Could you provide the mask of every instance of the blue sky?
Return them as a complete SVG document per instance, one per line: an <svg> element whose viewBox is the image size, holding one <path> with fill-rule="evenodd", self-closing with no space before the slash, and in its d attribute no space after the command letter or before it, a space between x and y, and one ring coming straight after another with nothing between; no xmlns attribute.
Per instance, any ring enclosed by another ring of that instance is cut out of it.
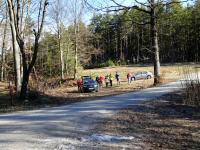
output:
<svg viewBox="0 0 200 150"><path fill-rule="evenodd" d="M99 8L109 6L117 6L110 0L87 0L89 4L96 8ZM83 21L87 24L91 23L90 22L90 18L91 19L94 13L100 13L102 12L98 12L94 10L90 9L91 10L86 10L86 12L83 17ZM126 6L134 6L132 5L136 4L134 0L114 0L118 3ZM183 5L184 6L186 7L188 3L189 4L191 5L195 2L192 0L188 0L188 2L184 2ZM145 2L148 0L136 0L139 2Z"/></svg>
<svg viewBox="0 0 200 150"><path fill-rule="evenodd" d="M88 3L93 6L93 7L98 8L109 6L115 6L115 4L110 0L88 0ZM90 9L86 9L86 12L83 17L83 21L87 24L91 23L90 22L90 18L91 19L94 13L100 13L102 12L98 12L94 10ZM128 6L132 5L134 4L134 0L115 0L117 3L122 4Z"/></svg>
<svg viewBox="0 0 200 150"><path fill-rule="evenodd" d="M59 0L62 1L63 1L63 6L64 6L66 10L65 9L66 15L66 21L64 22L66 26L73 24L73 19L74 17L72 12L71 14L71 9L70 9L72 5L70 4L74 4L75 0ZM111 1L113 0L87 0L87 2L91 5L96 8L100 8L108 6L117 6ZM83 11L82 16L81 18L84 23L88 25L89 23L90 25L90 21L94 14L102 13L104 12L98 12L95 10L90 8L85 8L84 13ZM50 6L50 12L48 12L49 14L46 20L47 24L46 28L51 28L52 30L54 25L56 25L52 22L51 15L51 7L55 6L55 3L58 1L56 0L50 0L51 2L49 8ZM132 6L136 4L135 1L136 0L114 0L118 3L127 6ZM80 0L76 0L79 4L78 5L83 1ZM148 0L146 0L137 0L140 2L144 2Z"/></svg>

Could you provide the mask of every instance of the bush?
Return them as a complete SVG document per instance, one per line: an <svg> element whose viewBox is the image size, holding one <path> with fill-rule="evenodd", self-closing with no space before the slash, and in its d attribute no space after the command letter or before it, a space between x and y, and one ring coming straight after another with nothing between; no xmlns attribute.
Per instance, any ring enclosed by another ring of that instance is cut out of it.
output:
<svg viewBox="0 0 200 150"><path fill-rule="evenodd" d="M114 62L114 61L110 59L108 60L107 61L103 63L89 64L84 66L84 69L91 69L98 68L109 67L118 66L119 65L118 62Z"/></svg>
<svg viewBox="0 0 200 150"><path fill-rule="evenodd" d="M200 107L200 83L197 81L186 81L186 89L185 87L186 98L184 102L186 104L195 106Z"/></svg>
<svg viewBox="0 0 200 150"><path fill-rule="evenodd" d="M200 107L200 82L199 73L197 69L196 72L191 74L191 68L186 68L184 71L185 75L184 73L185 82L184 80L183 85L185 90L186 98L184 101L185 104Z"/></svg>
<svg viewBox="0 0 200 150"><path fill-rule="evenodd" d="M110 67L115 66L115 63L111 60L109 59L106 63L106 67Z"/></svg>
<svg viewBox="0 0 200 150"><path fill-rule="evenodd" d="M125 61L122 61L121 60L120 65L126 65L129 64Z"/></svg>

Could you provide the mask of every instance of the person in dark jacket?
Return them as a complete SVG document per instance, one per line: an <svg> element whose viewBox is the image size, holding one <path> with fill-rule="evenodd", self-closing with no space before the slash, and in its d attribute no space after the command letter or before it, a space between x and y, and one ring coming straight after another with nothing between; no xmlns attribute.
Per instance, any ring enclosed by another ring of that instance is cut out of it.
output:
<svg viewBox="0 0 200 150"><path fill-rule="evenodd" d="M120 85L120 76L118 72L116 72L115 77L117 81L117 85Z"/></svg>
<svg viewBox="0 0 200 150"><path fill-rule="evenodd" d="M113 77L111 73L110 72L109 79L111 88L113 84Z"/></svg>

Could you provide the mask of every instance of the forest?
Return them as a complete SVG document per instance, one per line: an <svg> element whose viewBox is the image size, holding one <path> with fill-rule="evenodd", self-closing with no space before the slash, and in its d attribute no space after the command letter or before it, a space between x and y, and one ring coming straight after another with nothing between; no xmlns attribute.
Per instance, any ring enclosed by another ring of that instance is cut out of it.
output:
<svg viewBox="0 0 200 150"><path fill-rule="evenodd" d="M17 91L21 93L21 98L25 97L29 84L29 79L38 81L53 78L58 78L62 79L71 78L77 79L81 70L88 68L96 68L110 66L137 64L154 64L154 71L156 78L159 77L159 71L160 63L195 62L199 62L200 56L200 0L190 3L182 2L178 0L173 0L168 2L162 1L155 2L153 1L148 5L145 3L138 3L138 7L124 7L122 10L120 4L116 10L108 10L101 12L96 11L90 19L89 23L85 23L83 17L88 7L86 0L81 1L73 0L68 2L61 0L57 0L53 5L53 2L46 0L38 2L29 0L16 1L16 4L13 0L1 1L1 44L0 61L1 71L1 81L7 81L15 79Z"/></svg>

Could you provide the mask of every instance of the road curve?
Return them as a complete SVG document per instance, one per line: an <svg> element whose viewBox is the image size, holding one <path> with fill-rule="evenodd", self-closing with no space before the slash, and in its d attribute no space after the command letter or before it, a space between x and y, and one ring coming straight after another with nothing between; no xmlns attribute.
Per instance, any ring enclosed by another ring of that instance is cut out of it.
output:
<svg viewBox="0 0 200 150"><path fill-rule="evenodd" d="M82 137L90 136L91 132L90 131L100 120L113 114L118 110L122 108L128 107L139 104L144 101L153 99L161 96L168 93L178 90L182 87L180 81L171 83L164 85L143 90L115 96L104 97L94 101L81 102L63 106L50 108L45 108L38 110L30 111L26 111L4 114L0 115L0 149L3 150L48 150L84 149L84 144L86 145L82 139ZM79 144L79 148L74 146Z"/></svg>

